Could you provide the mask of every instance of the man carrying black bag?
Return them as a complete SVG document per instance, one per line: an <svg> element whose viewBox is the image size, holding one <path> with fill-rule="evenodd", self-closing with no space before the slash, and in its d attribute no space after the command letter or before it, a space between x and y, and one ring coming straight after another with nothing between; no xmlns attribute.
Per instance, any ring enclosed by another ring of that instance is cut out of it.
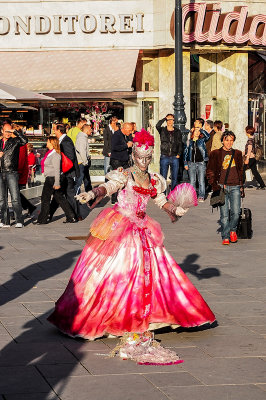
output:
<svg viewBox="0 0 266 400"><path fill-rule="evenodd" d="M231 149L236 138L234 133L231 131L225 131L222 136L221 139L223 146L219 149L215 150L210 153L209 160L207 167L207 178L213 190L213 194L211 200L211 204L214 208L216 202L220 209L220 217L222 241L223 246L228 244L237 242L237 228L241 211L241 197L244 197L243 178L243 166L242 151Z"/></svg>

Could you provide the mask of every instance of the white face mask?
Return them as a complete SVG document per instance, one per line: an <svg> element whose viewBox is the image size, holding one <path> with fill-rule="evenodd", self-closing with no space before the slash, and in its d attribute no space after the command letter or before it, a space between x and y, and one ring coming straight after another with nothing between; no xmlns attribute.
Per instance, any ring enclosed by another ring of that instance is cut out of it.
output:
<svg viewBox="0 0 266 400"><path fill-rule="evenodd" d="M134 154L134 161L136 165L140 170L145 171L148 169L149 164L150 164L152 159L152 155L144 156L139 156L136 154Z"/></svg>

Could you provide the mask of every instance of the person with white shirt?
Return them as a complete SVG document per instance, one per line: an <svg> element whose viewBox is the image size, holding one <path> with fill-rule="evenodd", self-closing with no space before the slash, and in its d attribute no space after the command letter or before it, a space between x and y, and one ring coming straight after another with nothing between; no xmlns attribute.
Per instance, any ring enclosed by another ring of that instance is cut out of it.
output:
<svg viewBox="0 0 266 400"><path fill-rule="evenodd" d="M76 195L80 193L80 189L83 181L84 181L85 192L92 190L91 180L90 178L89 169L91 165L91 161L89 145L88 137L92 135L92 127L88 124L84 124L77 136L76 141L75 148L79 167L80 175L76 182L75 189Z"/></svg>
<svg viewBox="0 0 266 400"><path fill-rule="evenodd" d="M61 162L61 156L59 140L56 137L50 136L47 141L47 145L48 151L42 161L42 171L45 177L45 180L41 197L41 209L40 213L38 217L37 224L47 224L49 216L50 209L50 205L51 197L54 196L55 200L61 207L65 213L67 221L71 222L75 222L75 215L63 193L61 188L60 181L60 174L61 170L60 166Z"/></svg>
<svg viewBox="0 0 266 400"><path fill-rule="evenodd" d="M63 191L75 215L76 221L78 218L78 208L77 203L74 197L75 195L75 187L76 181L80 174L76 153L75 148L73 142L66 134L65 125L61 124L57 124L54 131L55 135L59 140L60 150L66 157L72 161L73 167L65 173L61 173L60 179L60 183ZM50 206L50 215L49 219L51 220L55 212L58 207L58 203L56 201L54 197ZM65 223L71 222L66 220Z"/></svg>
<svg viewBox="0 0 266 400"><path fill-rule="evenodd" d="M109 124L103 131L104 145L102 153L104 156L104 174L106 175L108 172L110 166L111 146L111 141L113 133L117 130L118 130L117 124L118 120L116 116L112 116L110 119Z"/></svg>

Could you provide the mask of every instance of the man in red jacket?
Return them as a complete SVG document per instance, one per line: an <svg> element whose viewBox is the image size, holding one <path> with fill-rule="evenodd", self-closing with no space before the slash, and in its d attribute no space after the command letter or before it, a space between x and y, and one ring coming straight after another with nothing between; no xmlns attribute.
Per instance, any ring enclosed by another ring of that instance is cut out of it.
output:
<svg viewBox="0 0 266 400"><path fill-rule="evenodd" d="M222 230L221 232L223 245L228 245L237 242L237 236L236 232L241 210L241 197L244 197L243 178L243 167L242 152L238 150L234 150L234 155L233 159L227 180L225 185L225 180L228 167L233 154L233 150L232 147L236 137L232 131L225 131L221 136L222 147L211 152L210 155L207 167L207 176L208 180L211 185L214 192L219 190L222 186L225 191L225 201L224 205L220 206L220 221Z"/></svg>

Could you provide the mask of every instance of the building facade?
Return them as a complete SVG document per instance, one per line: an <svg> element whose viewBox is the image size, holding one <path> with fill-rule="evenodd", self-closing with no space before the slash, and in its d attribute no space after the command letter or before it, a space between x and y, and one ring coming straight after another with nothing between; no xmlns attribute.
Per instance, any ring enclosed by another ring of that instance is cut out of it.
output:
<svg viewBox="0 0 266 400"><path fill-rule="evenodd" d="M154 133L156 145L154 167L158 167L159 155L159 139L155 129L156 120L173 111L174 89L174 35L173 26L174 0L132 0L118 1L104 0L100 1L80 0L76 1L56 0L11 0L0 2L0 69L2 82L50 95L56 99L54 103L39 104L40 111L35 120L36 128L49 128L54 119L69 120L80 113L93 115L97 119L97 114L118 114L123 120L136 122L138 127L149 128ZM191 127L194 118L200 116L206 119L220 119L237 134L237 148L243 148L246 140L244 129L248 123L256 126L260 141L265 151L265 85L266 5L264 1L222 1L218 4L208 0L203 3L183 1L183 61L185 109L187 118L187 128ZM101 120L97 121L96 130L100 127Z"/></svg>

